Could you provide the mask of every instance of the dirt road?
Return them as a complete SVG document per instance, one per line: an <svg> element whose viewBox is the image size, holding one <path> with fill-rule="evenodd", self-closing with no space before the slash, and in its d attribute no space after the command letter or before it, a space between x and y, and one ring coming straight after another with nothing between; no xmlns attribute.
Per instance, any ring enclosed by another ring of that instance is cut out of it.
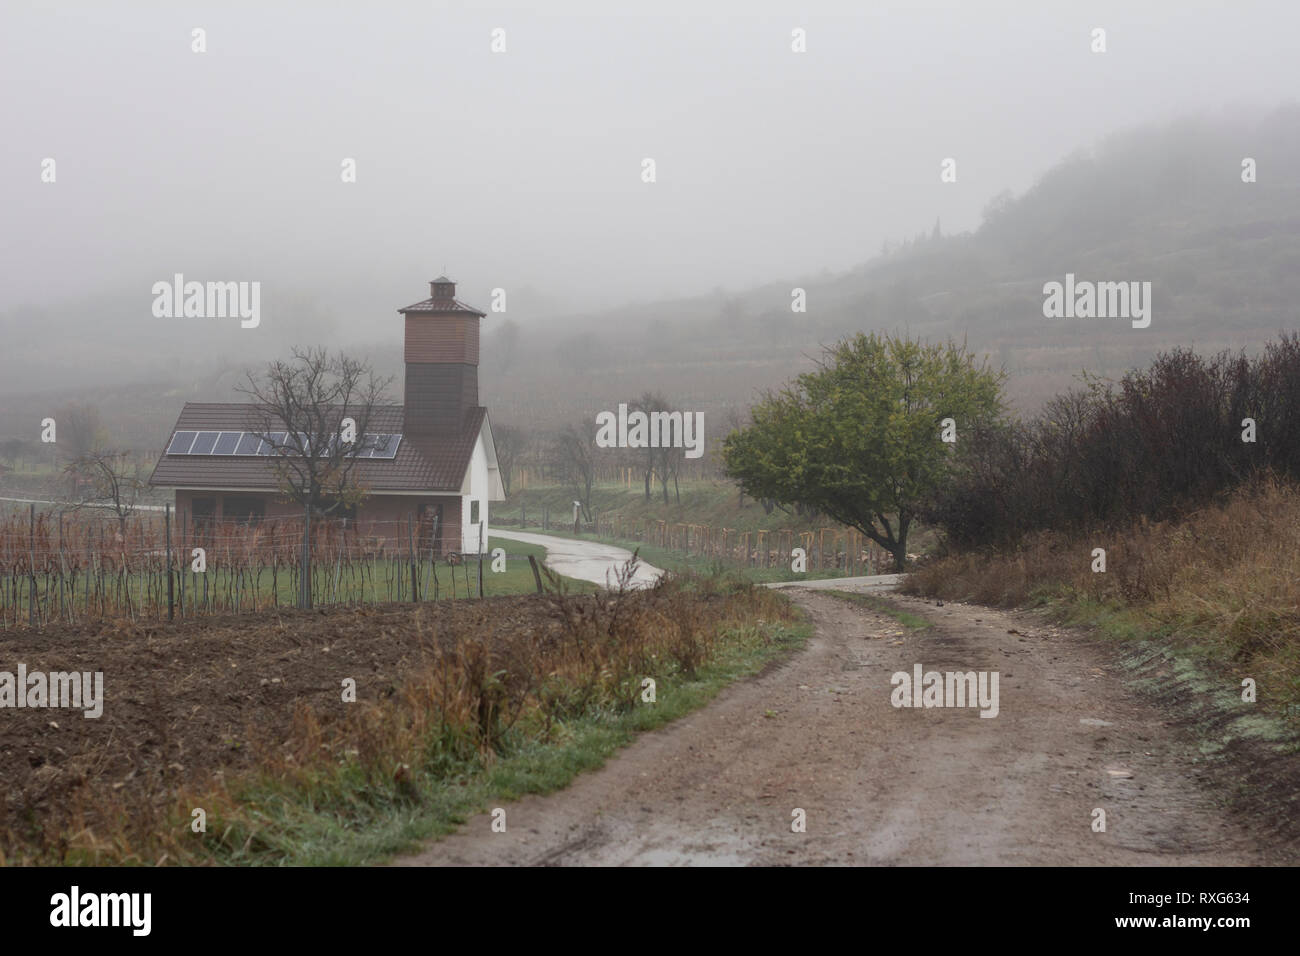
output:
<svg viewBox="0 0 1300 956"><path fill-rule="evenodd" d="M792 590L790 595L812 615L817 634L799 654L764 675L728 688L708 707L640 739L560 793L507 804L506 833L493 833L489 814L473 818L457 833L398 863L405 865L917 864L1226 865L1271 862L1198 785L1194 746L1166 717L1126 688L1102 646L1042 624L1035 616L965 605L936 606L894 595L894 604L933 620L934 628L908 631L892 617L814 590ZM928 671L998 671L999 713L982 719L977 708L898 709L891 705L891 675L920 663ZM1106 811L1106 832L1092 832L1094 807ZM795 808L806 812L806 833L791 832Z"/></svg>

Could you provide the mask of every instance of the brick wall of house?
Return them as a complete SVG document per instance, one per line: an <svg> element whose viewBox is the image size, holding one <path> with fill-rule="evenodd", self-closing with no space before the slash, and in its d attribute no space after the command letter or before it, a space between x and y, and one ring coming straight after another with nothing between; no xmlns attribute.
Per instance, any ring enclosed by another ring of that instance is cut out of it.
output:
<svg viewBox="0 0 1300 956"><path fill-rule="evenodd" d="M461 550L462 509L460 496L405 496L376 494L365 499L358 507L352 525L361 534L374 540L373 544L386 550L406 551L409 538L417 538L417 548L424 550L431 546L432 516L437 505L442 505L438 553L442 555ZM261 494L176 490L175 501L177 526L190 521L195 514L195 499L212 501L213 521L226 521L230 513L239 513L241 503L250 499L261 500L265 520L281 518L297 519L302 515L302 508L274 493ZM426 521L421 521L421 505L425 506Z"/></svg>

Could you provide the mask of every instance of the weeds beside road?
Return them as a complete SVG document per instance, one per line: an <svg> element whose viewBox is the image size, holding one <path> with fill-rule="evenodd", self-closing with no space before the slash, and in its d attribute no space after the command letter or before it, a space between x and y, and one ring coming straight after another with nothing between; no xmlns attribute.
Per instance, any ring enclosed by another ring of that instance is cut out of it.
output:
<svg viewBox="0 0 1300 956"><path fill-rule="evenodd" d="M788 601L764 589L695 578L623 594L529 596L468 602L271 612L183 622L49 628L37 635L16 632L6 646L5 659L34 669L103 671L106 703L98 721L45 709L6 710L0 730L6 794L0 809L0 851L7 863L345 864L375 861L454 825L458 819L494 800L561 787L576 773L596 765L637 731L658 725L702 703L728 680L752 672L799 641L801 632ZM656 680L656 703L642 702L642 680ZM356 680L356 703L342 702L342 680ZM193 832L194 810L203 809L207 832Z"/></svg>
<svg viewBox="0 0 1300 956"><path fill-rule="evenodd" d="M1205 770L1216 777L1242 818L1269 821L1271 839L1283 843L1300 839L1293 808L1299 774L1294 757L1300 749L1300 531L1300 487L1264 480L1175 522L1139 521L1117 532L1086 535L1039 533L1012 552L958 553L928 563L906 578L901 591L951 601L971 601L999 607L1035 606L1055 622L1090 627L1115 643L1134 687L1149 700L1179 716L1197 738ZM1095 547L1105 549L1105 572L1093 571Z"/></svg>

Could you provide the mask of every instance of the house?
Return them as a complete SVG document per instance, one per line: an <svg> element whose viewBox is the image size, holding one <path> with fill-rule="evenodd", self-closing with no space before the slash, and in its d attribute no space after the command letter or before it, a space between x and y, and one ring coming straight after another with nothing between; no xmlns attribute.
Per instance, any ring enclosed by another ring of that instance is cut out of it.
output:
<svg viewBox="0 0 1300 956"><path fill-rule="evenodd" d="M347 516L359 533L402 541L412 518L420 527L422 544L440 553L476 553L488 537L489 502L505 500L487 410L479 404L478 373L480 323L485 314L455 299L455 282L441 276L430 283L430 298L398 310L405 320L405 375L403 404L373 408L365 449L359 453L351 474L369 493ZM149 481L152 486L173 489L177 515L181 520L242 521L301 516L301 506L288 501L279 488L270 446L254 434L265 423L256 405L235 403L186 403Z"/></svg>

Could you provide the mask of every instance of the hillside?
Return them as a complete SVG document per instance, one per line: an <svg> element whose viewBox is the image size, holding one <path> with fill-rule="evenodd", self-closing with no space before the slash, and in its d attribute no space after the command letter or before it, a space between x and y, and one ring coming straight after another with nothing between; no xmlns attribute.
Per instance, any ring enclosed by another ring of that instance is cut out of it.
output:
<svg viewBox="0 0 1300 956"><path fill-rule="evenodd" d="M824 344L856 330L905 330L916 336L961 338L1009 369L1009 396L1024 409L1065 387L1081 369L1108 376L1145 362L1158 350L1184 344L1206 351L1249 346L1296 324L1292 304L1300 293L1300 107L1289 105L1260 118L1189 118L1162 127L1143 127L1106 137L1091 150L1065 158L1022 196L1001 195L990 202L979 230L949 237L932 227L843 273L781 277L760 288L644 303L598 314L543 318L489 315L483 326L482 394L496 420L545 431L647 390L662 391L675 405L706 411L715 436L729 412L808 366ZM54 317L54 310L13 310L0 315L15 373L3 388L0 436L29 433L32 416L80 396L101 403L116 442L147 448L162 442L181 400L224 400L239 381L238 366L285 353L289 342L324 336L370 355L384 374L399 371L398 328L366 323L364 339L315 295L304 295L291 310L298 320L258 343L258 352L236 351L232 330L194 329L192 348L139 348L149 323L122 295L97 301L115 332L114 345L70 343L61 358L61 373L96 368L77 381L99 381L106 360L119 387L50 389L49 365L39 381L22 377L22 368L39 368L40 339L22 333ZM1135 331L1122 322L1046 320L1042 315L1043 283L1069 273L1101 281L1152 281L1154 309L1151 327ZM808 312L790 312L791 288L807 289ZM1258 182L1242 183L1241 162L1246 155L1257 161Z"/></svg>
<svg viewBox="0 0 1300 956"><path fill-rule="evenodd" d="M553 345L557 363L583 375L562 389L572 405L594 407L608 397L654 387L686 407L719 407L748 401L754 389L776 385L805 366L822 344L857 330L906 330L915 335L963 339L1009 369L1009 394L1021 406L1032 406L1068 383L1082 369L1109 376L1143 363L1160 349L1187 344L1206 351L1245 347L1296 324L1292 306L1300 291L1300 107L1290 105L1258 120L1194 119L1117 134L1057 165L1020 198L1003 194L990 203L979 231L956 236L924 234L844 274L791 278L737 294L669 301L587 318L587 329ZM1100 281L1151 281L1154 306L1152 325L1140 331L1107 320L1054 322L1043 317L1043 283L1070 273ZM502 413L541 418L544 412L527 408L527 397L551 372L543 366L499 365L502 353L487 342L489 386ZM807 289L808 313L790 312L790 289ZM1241 162L1246 155L1257 161L1258 182L1242 183Z"/></svg>

